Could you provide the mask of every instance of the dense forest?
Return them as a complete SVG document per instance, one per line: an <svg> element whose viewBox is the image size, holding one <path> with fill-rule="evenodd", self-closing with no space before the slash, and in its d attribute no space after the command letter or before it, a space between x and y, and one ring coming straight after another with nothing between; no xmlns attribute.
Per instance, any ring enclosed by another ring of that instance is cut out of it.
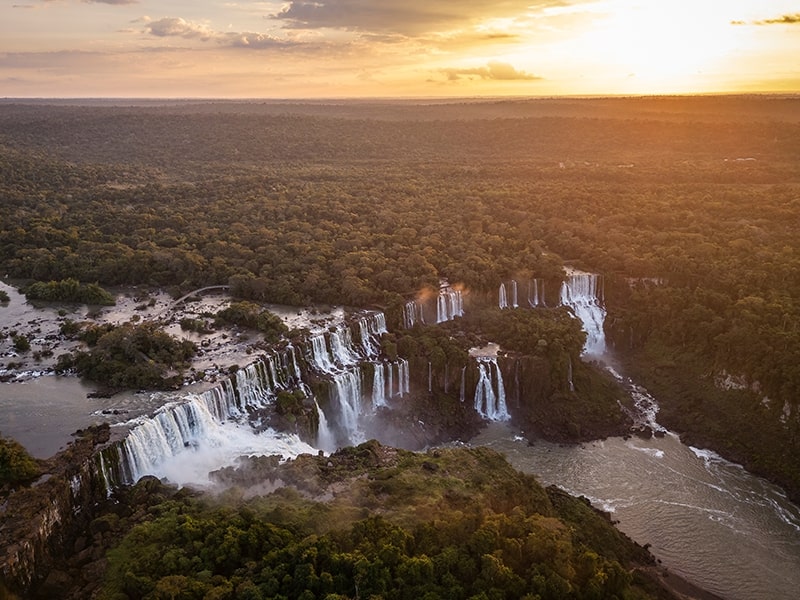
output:
<svg viewBox="0 0 800 600"><path fill-rule="evenodd" d="M399 451L373 442L341 451L328 458L306 456L282 467L268 459L255 461L244 471L225 470L216 477L239 482L281 479L291 483L274 494L248 501L240 497L243 487L220 499L196 499L184 494L152 507L150 520L141 524L109 555L110 569L101 598L261 598L340 599L356 597L393 599L586 598L658 598L663 593L649 573L650 558L585 503L554 488L544 489L532 478L514 471L502 457L487 449L453 449L417 454ZM343 490L332 503L310 500L337 484Z"/></svg>
<svg viewBox="0 0 800 600"><path fill-rule="evenodd" d="M507 344L535 350L522 322L493 325L480 312L496 301L500 282L544 278L551 307L565 263L604 275L607 314L606 333L616 357L660 398L663 424L781 483L795 499L800 497L800 472L795 458L800 450L800 161L800 98L742 97L514 100L493 102L269 103L177 102L79 105L40 102L0 104L0 265L1 273L45 292L54 290L50 282L73 280L87 286L141 284L166 288L177 295L204 285L229 285L240 299L300 305L313 302L382 307L397 331L403 303L446 279L464 291L466 311L485 328L505 327ZM399 350L412 352L414 342L394 330ZM258 319L252 312L231 319Z"/></svg>

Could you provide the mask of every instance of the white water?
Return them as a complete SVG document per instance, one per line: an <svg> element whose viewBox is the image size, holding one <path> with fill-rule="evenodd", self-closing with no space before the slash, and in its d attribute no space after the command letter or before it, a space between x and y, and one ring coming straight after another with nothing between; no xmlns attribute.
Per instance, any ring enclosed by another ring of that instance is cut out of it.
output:
<svg viewBox="0 0 800 600"><path fill-rule="evenodd" d="M605 309L602 304L602 289L599 285L600 281L600 275L575 271L569 271L560 291L561 304L570 307L581 321L587 336L583 351L587 355L601 355L605 352L606 346L603 325L605 317Z"/></svg>
<svg viewBox="0 0 800 600"><path fill-rule="evenodd" d="M458 316L463 316L463 298L460 290L454 290L449 287L441 288L437 299L437 323L448 321Z"/></svg>
<svg viewBox="0 0 800 600"><path fill-rule="evenodd" d="M528 303L530 307L544 306L544 281L540 279L534 279L529 282L528 295Z"/></svg>
<svg viewBox="0 0 800 600"><path fill-rule="evenodd" d="M409 329L417 324L425 324L423 304L417 300L408 301L404 306L404 328Z"/></svg>
<svg viewBox="0 0 800 600"><path fill-rule="evenodd" d="M336 450L336 444L335 435L328 423L326 416L315 400L314 402L317 410L319 422L317 438L317 447L326 452L332 452Z"/></svg>
<svg viewBox="0 0 800 600"><path fill-rule="evenodd" d="M480 357L476 359L479 372L479 377L475 392L474 407L477 413L486 419L493 421L504 421L511 418L507 410L505 392L502 376L496 358L488 357Z"/></svg>
<svg viewBox="0 0 800 600"><path fill-rule="evenodd" d="M145 475L164 477L179 485L193 484L200 485L208 483L208 472L233 463L234 459L243 454L278 454L289 459L305 452L315 452L312 447L304 443L295 435L284 434L269 430L258 433L253 430L244 418L246 407L263 406L268 400L266 396L254 391L257 386L249 384L246 396L237 401L231 381L227 380L221 385L213 388L202 394L192 394L177 402L165 405L152 417L137 419L120 446L131 482ZM254 369L250 375L257 377Z"/></svg>
<svg viewBox="0 0 800 600"><path fill-rule="evenodd" d="M356 445L366 440L360 426L362 391L360 369L356 368L336 374L333 378L331 399L337 408L339 423L351 445Z"/></svg>
<svg viewBox="0 0 800 600"><path fill-rule="evenodd" d="M386 391L386 385L384 373L384 365L381 363L374 364L373 377L373 385L372 402L373 408L383 407L387 406ZM387 369L391 370L391 365L387 365Z"/></svg>
<svg viewBox="0 0 800 600"><path fill-rule="evenodd" d="M397 363L398 369L398 395L402 397L410 393L410 376L408 360L400 358Z"/></svg>
<svg viewBox="0 0 800 600"><path fill-rule="evenodd" d="M501 282L499 288L498 297L499 295L498 304L500 309L504 309L508 308L507 292L505 284Z"/></svg>
<svg viewBox="0 0 800 600"><path fill-rule="evenodd" d="M486 444L506 453L517 468L536 474L544 484L558 484L573 493L586 495L599 507L612 510L622 529L641 543L652 543L651 551L671 570L730 600L794 598L800 586L800 508L788 502L780 490L710 452L684 446L672 434L649 440L615 438L582 446L562 447L537 441L533 447L502 424L493 423L474 443ZM184 485L206 481L209 471L231 464L242 454L278 454L289 457L301 452L317 452L294 437L269 432L255 433L246 422L240 422L241 407L227 408L225 386L221 386L204 409L164 419L175 438L155 436L156 443L167 445L172 453L154 462L153 473ZM139 404L152 402L144 398L86 399L84 389L71 390L75 379L46 377L23 384L2 386L3 416L0 431L18 438L28 434L33 445L45 439L40 432L61 430L66 441L72 431L91 422L93 413L104 407L143 410ZM260 381L251 385L243 396L253 403L269 402L271 386L301 377L293 348L283 361L267 360ZM634 386L632 395L642 410L642 422L657 426L657 403L645 391ZM205 426L203 439L191 431ZM402 382L401 366L387 371L398 370L397 382ZM53 455L51 450L41 450L41 458ZM320 415L320 434L324 429L324 413ZM401 383L388 389L403 389ZM316 444L325 449L320 437Z"/></svg>

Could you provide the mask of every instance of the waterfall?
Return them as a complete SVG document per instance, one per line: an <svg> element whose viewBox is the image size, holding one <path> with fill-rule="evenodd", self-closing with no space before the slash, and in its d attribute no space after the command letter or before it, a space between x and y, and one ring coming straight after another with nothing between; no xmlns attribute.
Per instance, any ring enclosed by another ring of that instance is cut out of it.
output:
<svg viewBox="0 0 800 600"><path fill-rule="evenodd" d="M583 349L584 354L599 355L605 353L605 337L603 328L606 311L602 305L602 289L599 285L601 282L600 275L575 271L570 271L562 285L560 292L561 303L571 308L577 317L582 323L587 336L586 342Z"/></svg>
<svg viewBox="0 0 800 600"><path fill-rule="evenodd" d="M332 401L338 404L340 424L345 433L350 444L356 445L364 441L363 434L358 427L361 413L362 390L360 369L355 368L336 374L333 379L332 392Z"/></svg>
<svg viewBox="0 0 800 600"><path fill-rule="evenodd" d="M510 302L508 296L508 290L504 282L501 282L498 295L499 297L498 303L500 309L513 308L518 308L518 284L516 280L510 280Z"/></svg>
<svg viewBox="0 0 800 600"><path fill-rule="evenodd" d="M418 300L413 300L405 303L404 308L404 328L409 329L417 324L425 324L423 306Z"/></svg>
<svg viewBox="0 0 800 600"><path fill-rule="evenodd" d="M437 323L441 323L452 319L458 316L463 316L463 298L460 290L454 290L448 286L440 289L437 299Z"/></svg>
<svg viewBox="0 0 800 600"><path fill-rule="evenodd" d="M466 364L462 369L461 373L460 390L459 397L462 404L465 400L465 377L467 366L466 368Z"/></svg>
<svg viewBox="0 0 800 600"><path fill-rule="evenodd" d="M402 397L410 393L410 373L408 361L405 359L400 358L398 364L399 394Z"/></svg>
<svg viewBox="0 0 800 600"><path fill-rule="evenodd" d="M511 305L514 309L518 307L518 291L517 284L516 280L512 280L511 283L512 298Z"/></svg>
<svg viewBox="0 0 800 600"><path fill-rule="evenodd" d="M329 333L331 350L331 353L336 363L346 367L355 364L359 361L359 357L353 348L352 335L348 326L344 325L339 325L334 330Z"/></svg>
<svg viewBox="0 0 800 600"><path fill-rule="evenodd" d="M329 427L326 416L315 399L314 401L318 415L317 446L321 449L328 452L334 452L337 448L335 437L333 432Z"/></svg>
<svg viewBox="0 0 800 600"><path fill-rule="evenodd" d="M147 474L165 477L178 484L208 481L208 473L232 462L240 454L253 452L279 454L288 457L315 450L292 435L280 434L271 430L257 433L243 420L249 400L260 406L266 397L256 392L260 386L252 381L242 386L250 394L245 398L238 398L230 379L224 383L201 394L191 394L181 401L165 405L152 417L137 419L120 446L120 468L126 483L133 483ZM247 376L248 369L241 369L240 385Z"/></svg>
<svg viewBox="0 0 800 600"><path fill-rule="evenodd" d="M373 363L373 378L372 401L373 408L384 406L387 406L386 393L386 387L384 373L384 365L381 363ZM387 366L391 369L391 365Z"/></svg>
<svg viewBox="0 0 800 600"><path fill-rule="evenodd" d="M510 418L506 404L506 397L501 373L496 358L492 357L478 357L479 377L475 392L474 403L475 410L483 417L493 421L504 421Z"/></svg>
<svg viewBox="0 0 800 600"><path fill-rule="evenodd" d="M331 373L335 371L335 367L328 351L324 334L317 334L310 338L312 353L311 360L315 367L320 371L324 373Z"/></svg>
<svg viewBox="0 0 800 600"><path fill-rule="evenodd" d="M428 363L428 392L431 393L432 391L432 365L430 361Z"/></svg>
<svg viewBox="0 0 800 600"><path fill-rule="evenodd" d="M568 362L568 386L570 391L574 392L575 390L573 379L573 369L572 358L570 355Z"/></svg>
<svg viewBox="0 0 800 600"><path fill-rule="evenodd" d="M110 485L132 483L145 475L164 477L177 484L208 482L208 473L233 462L241 454L276 454L289 457L316 450L295 436L255 427L259 410L269 408L280 390L301 390L316 406L319 419L316 442L324 450L335 450L337 437L355 445L364 440L361 425L363 396L361 363L371 359L374 368L372 398L373 406L385 406L395 389L393 364L376 361L380 351L380 335L386 332L385 316L379 312L368 312L353 320L352 326L342 323L325 331L310 335L305 342L304 354L298 355L293 345L267 352L256 361L239 369L231 376L201 394L190 394L162 407L151 417L143 417L129 423L130 429L126 437L119 443L114 468L105 463L100 470L109 477ZM323 411L304 379L304 373L310 368L320 377L330 382L330 401ZM409 394L409 365L401 358L397 363L397 396Z"/></svg>
<svg viewBox="0 0 800 600"><path fill-rule="evenodd" d="M528 302L531 307L545 306L544 297L544 280L540 279L534 279L529 282L528 291Z"/></svg>
<svg viewBox="0 0 800 600"><path fill-rule="evenodd" d="M381 335L387 332L385 316L382 312L378 312L371 315L361 317L358 321L359 332L361 341L361 345L366 356L370 358L376 357L380 352L380 343L379 339Z"/></svg>
<svg viewBox="0 0 800 600"><path fill-rule="evenodd" d="M358 346L354 343L352 330L346 323L339 324L328 331L312 335L309 340L311 345L309 360L316 370L324 374L332 374L338 371L349 368L361 362L365 358L376 358L380 353L380 336L387 332L384 313L376 312L359 317L356 321L358 328Z"/></svg>
<svg viewBox="0 0 800 600"><path fill-rule="evenodd" d="M258 361L238 370L235 375L236 388L240 402L240 408L247 406L257 407L261 408L267 406L274 396L267 374L264 362ZM230 415L219 414L220 418L226 418Z"/></svg>

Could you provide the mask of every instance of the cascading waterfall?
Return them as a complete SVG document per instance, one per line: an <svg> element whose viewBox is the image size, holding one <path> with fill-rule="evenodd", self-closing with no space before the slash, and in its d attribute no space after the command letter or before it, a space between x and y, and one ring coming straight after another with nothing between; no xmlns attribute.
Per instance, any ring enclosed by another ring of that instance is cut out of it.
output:
<svg viewBox="0 0 800 600"><path fill-rule="evenodd" d="M410 393L410 377L409 364L407 360L400 358L398 362L399 396L402 397Z"/></svg>
<svg viewBox="0 0 800 600"><path fill-rule="evenodd" d="M464 403L465 399L465 388L466 372L467 366L466 368L466 364L462 369L461 373L460 390L459 394L460 402Z"/></svg>
<svg viewBox="0 0 800 600"><path fill-rule="evenodd" d="M463 298L460 290L454 290L448 286L440 289L437 299L437 323L448 321L458 316L463 316Z"/></svg>
<svg viewBox="0 0 800 600"><path fill-rule="evenodd" d="M405 303L403 317L404 315L404 327L407 329L413 328L417 324L425 324L423 304L417 300L413 300Z"/></svg>
<svg viewBox="0 0 800 600"><path fill-rule="evenodd" d="M326 416L315 399L314 401L318 416L317 446L321 449L327 452L334 452L337 448L335 436L328 423Z"/></svg>
<svg viewBox="0 0 800 600"><path fill-rule="evenodd" d="M332 361L331 356L328 351L325 335L323 334L317 334L310 338L312 353L312 362L316 369L324 373L328 373L329 374L335 371L335 366Z"/></svg>
<svg viewBox="0 0 800 600"><path fill-rule="evenodd" d="M492 357L477 357L479 376L475 392L474 405L476 412L485 418L494 421L504 421L510 419L506 404L506 396L501 373L496 358Z"/></svg>
<svg viewBox="0 0 800 600"><path fill-rule="evenodd" d="M131 429L119 445L114 469L107 467L108 459L101 468L109 482L121 484L132 483L147 474L165 477L178 484L207 481L208 473L232 462L240 454L278 454L288 457L316 450L295 436L254 428L255 411L269 407L280 390L299 389L317 404L319 423L317 442L323 450L336 449L335 437L327 415L317 403L305 381L295 348L288 344L284 349L267 353L257 361L239 369L229 378L201 394L190 394L161 408L151 418L142 418L130 423ZM363 441L359 426L362 397L362 362L380 354L379 336L387 331L383 313L369 313L354 320L354 330L345 324L310 336L307 341L308 366L331 381L331 403L338 411L335 420L350 444ZM402 359L398 364L398 395L408 394L408 363ZM387 386L375 381L373 402L379 404L388 400ZM384 367L391 373L393 365L373 362L377 379L385 373ZM357 331L358 343L354 343L352 331Z"/></svg>
<svg viewBox="0 0 800 600"><path fill-rule="evenodd" d="M379 336L387 332L385 316L382 312L368 316L362 317L358 320L358 324L362 347L368 357L373 358L380 353L380 349Z"/></svg>
<svg viewBox="0 0 800 600"><path fill-rule="evenodd" d="M373 383L372 404L373 408L387 406L386 391L386 383L384 373L384 365L381 363L375 363L373 366ZM391 365L386 365L389 369L391 374Z"/></svg>
<svg viewBox="0 0 800 600"><path fill-rule="evenodd" d="M356 364L360 359L353 347L351 330L345 325L339 325L334 330L329 333L331 350L331 353L334 358L335 363L346 367Z"/></svg>
<svg viewBox="0 0 800 600"><path fill-rule="evenodd" d="M519 283L515 280L510 280L508 288L504 282L501 282L498 293L498 304L500 309L515 308L519 308ZM543 280L537 279L533 279L528 284L527 302L530 307L544 306L544 301L543 294L544 284Z"/></svg>
<svg viewBox="0 0 800 600"><path fill-rule="evenodd" d="M207 473L230 462L239 454L251 452L280 454L286 457L292 457L304 452L313 452L313 448L304 443L295 435L280 434L271 430L257 433L246 422L247 410L262 407L269 403L270 394L264 380L263 362L261 367L253 366L239 370L236 375L236 387L230 378L201 394L190 394L181 401L168 404L159 409L153 417L138 419L119 446L121 483L134 483L143 476L150 474L165 477L178 484L207 480Z"/></svg>
<svg viewBox="0 0 800 600"><path fill-rule="evenodd" d="M606 349L605 338L603 326L606 312L602 305L603 297L600 275L575 271L569 271L560 291L560 297L562 305L569 306L581 321L587 337L583 350L583 354L602 355Z"/></svg>
<svg viewBox="0 0 800 600"><path fill-rule="evenodd" d="M355 445L364 442L364 435L360 428L361 405L362 397L361 372L358 367L335 374L333 378L331 399L338 406L339 422L347 437L349 443Z"/></svg>
<svg viewBox="0 0 800 600"><path fill-rule="evenodd" d="M241 408L243 409L248 406L261 408L267 406L274 397L273 389L267 376L267 372L264 361L258 361L238 370L235 375L236 387ZM223 416L220 418L225 418L228 416Z"/></svg>
<svg viewBox="0 0 800 600"><path fill-rule="evenodd" d="M290 344L287 348L287 353L292 366L293 371L295 379L295 384L299 385L302 380L302 376L299 365L297 359L294 347Z"/></svg>
<svg viewBox="0 0 800 600"><path fill-rule="evenodd" d="M529 282L528 291L528 304L532 307L545 306L544 297L544 280L540 279L534 279Z"/></svg>

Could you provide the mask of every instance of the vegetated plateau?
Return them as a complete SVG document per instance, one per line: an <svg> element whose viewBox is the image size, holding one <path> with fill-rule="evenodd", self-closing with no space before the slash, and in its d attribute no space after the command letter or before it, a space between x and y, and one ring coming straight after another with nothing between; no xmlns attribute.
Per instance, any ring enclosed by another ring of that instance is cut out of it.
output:
<svg viewBox="0 0 800 600"><path fill-rule="evenodd" d="M583 335L561 308L521 313L496 309L497 289L504 281L542 279L556 289L566 263L604 275L607 312L606 336L617 359L660 399L662 422L695 444L709 447L782 485L795 501L800 497L800 413L800 243L796 232L800 210L800 99L792 97L672 97L440 103L273 104L188 102L90 106L7 102L0 106L0 269L45 295L66 280L87 285L140 285L168 288L175 297L202 286L227 285L240 300L297 305L319 303L382 308L390 325L382 350L439 369L471 343L488 340L544 362L553 409L528 415L528 425L552 437L580 439L617 432L614 426L595 427L597 413L585 406L615 406L616 397L589 365L578 365ZM133 597L202 597L218 587L221 597L302 597L292 578L310 574L306 552L324 556L352 574L352 581L316 583L325 594L353 595L352 585L370 581L370 594L388 594L389 581L428 581L430 588L408 587L407 595L440 594L442 572L458 578L457 563L477 559L482 573L462 597L494 597L488 581L503 581L504 598L520 589L559 598L550 569L568 582L576 597L640 597L630 557L600 543L561 536L570 519L555 508L561 496L552 491L536 505L539 517L502 510L454 519L472 519L470 532L439 531L435 520L402 523L403 509L387 510L401 521L358 512L333 534L302 518L274 520L281 495L261 506L236 508L236 537L268 522L294 555L291 574L258 562L259 574L241 572L270 550L230 546L245 562L218 566L215 556L174 555L174 571L141 562L143 572L121 573L112 556L134 560L144 547L198 519L216 528L228 517L187 498L167 499L112 555L106 591ZM562 557L542 572L521 574L510 564L511 547L488 546L472 557L442 556L458 536L478 535L490 520L505 544L548 528ZM466 290L472 310L461 322L440 327L401 329L403 305L422 291L438 289L442 277ZM14 483L31 479L31 466L9 445ZM566 370L574 361L583 394L563 390ZM364 552L363 528L373 528L389 541ZM389 485L375 506L416 489ZM392 465L372 473L370 481L391 480ZM521 485L505 503L526 502ZM444 498L441 510L461 510L456 500ZM64 367L95 364L84 355ZM18 334L12 341L19 352L28 351ZM431 458L427 471L448 470ZM431 540L416 537L426 522ZM436 558L456 561L443 571ZM616 419L602 407L600 421ZM292 511L310 511L299 499ZM209 540L227 538L208 529Z"/></svg>

